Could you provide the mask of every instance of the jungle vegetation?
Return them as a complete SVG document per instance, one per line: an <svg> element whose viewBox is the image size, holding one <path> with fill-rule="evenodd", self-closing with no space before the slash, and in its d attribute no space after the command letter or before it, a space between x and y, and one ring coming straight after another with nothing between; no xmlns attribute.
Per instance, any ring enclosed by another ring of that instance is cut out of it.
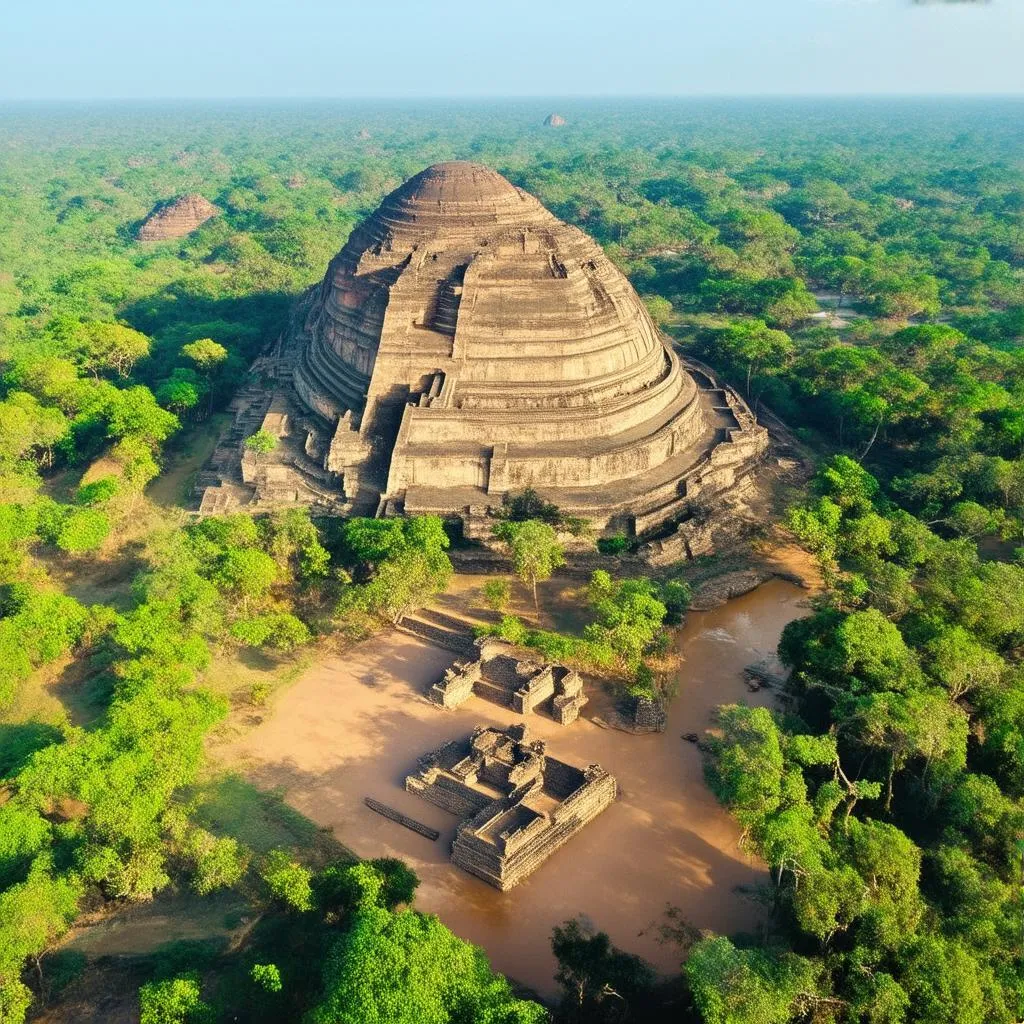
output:
<svg viewBox="0 0 1024 1024"><path fill-rule="evenodd" d="M228 963L195 946L171 951L146 965L138 1004L143 1021L278 1020L542 1021L550 1014L493 973L481 954L414 907L415 879L399 864L306 863L298 850L254 851L204 822L188 796L203 766L203 737L227 711L206 675L212 650L233 646L289 653L343 627L356 634L406 614L448 584L448 539L439 521L315 523L302 511L191 522L158 512L149 496L169 458L211 429L256 355L279 334L296 294L319 278L353 226L406 177L438 159L486 161L599 240L682 348L726 376L757 408L783 417L820 461L808 493L794 499L787 526L821 561L828 583L812 614L787 628L780 652L794 674L780 711L725 706L707 756L708 781L771 869L771 929L759 936L687 935L685 966L669 984L582 922L568 922L552 936L564 999L549 1012L563 1021L691 1020L714 1024L785 1024L788 1020L872 1024L1010 1024L1024 1017L1020 844L1024 826L1024 188L1019 101L566 102L564 129L542 129L540 105L13 106L0 109L0 1021L16 1024L60 996L69 964L51 951L84 908L146 900L171 886L208 894L239 890L263 911L250 947ZM604 574L592 583L589 644L638 674L674 601L681 611L686 595ZM529 586L557 565L550 509L511 509L500 527ZM223 211L184 240L138 244L134 229L159 200L199 191ZM42 717L20 701L37 672L66 663L87 678L89 703ZM121 561L130 584L115 594L85 583L96 560ZM500 612L509 596L495 587L488 598Z"/></svg>

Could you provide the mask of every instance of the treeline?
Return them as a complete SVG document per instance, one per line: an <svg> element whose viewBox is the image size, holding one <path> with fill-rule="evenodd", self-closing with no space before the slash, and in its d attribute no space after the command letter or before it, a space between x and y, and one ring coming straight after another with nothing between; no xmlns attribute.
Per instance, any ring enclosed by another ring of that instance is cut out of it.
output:
<svg viewBox="0 0 1024 1024"><path fill-rule="evenodd" d="M674 312L759 316L778 329L798 324L819 308L808 287L833 293L832 304L855 301L864 314L896 320L956 307L989 341L1019 336L1024 297L1020 272L1020 175L1007 166L943 167L937 153L929 167L907 173L892 153L880 154L869 144L864 152L778 158L770 153L682 151L667 147L655 152L607 154L601 178L592 175L593 158L577 156L520 171L519 179L563 216L597 237L642 291L652 294L652 313L668 322Z"/></svg>
<svg viewBox="0 0 1024 1024"><path fill-rule="evenodd" d="M708 1021L842 1020L958 1024L1017 1021L1024 1006L1024 963L1020 943L1019 839L1024 830L1024 698L1019 651L1024 635L1024 566L980 559L973 541L941 536L882 496L877 481L850 458L836 456L817 475L815 500L790 512L792 529L821 557L831 584L812 615L786 626L779 653L793 673L781 711L732 706L719 709L719 735L710 741L708 781L744 827L744 842L767 861L773 873L772 898L781 944L747 948L720 940L710 984L701 980L708 967L703 954L685 966Z"/></svg>
<svg viewBox="0 0 1024 1024"><path fill-rule="evenodd" d="M974 340L952 326L941 324L914 325L891 332L867 327L842 340L832 332L794 339L756 319L701 333L695 345L698 352L729 375L754 403L764 402L793 425L811 428L833 445L873 467L895 500L923 519L970 538L989 534L1010 538L1024 536L1024 359L1019 349L1005 350Z"/></svg>
<svg viewBox="0 0 1024 1024"><path fill-rule="evenodd" d="M443 550L448 544L439 520L348 521L332 536L324 536L302 508L256 517L242 515L200 520L180 528L158 529L146 536L142 570L134 580L129 607L122 612L105 605L86 607L54 587L43 559L51 549L75 553L94 547L110 526L105 517L123 485L109 476L79 487L76 501L67 505L39 495L33 465L13 465L29 485L24 500L0 504L0 699L3 747L0 756L0 1015L6 1021L22 1021L33 997L26 980L45 987L44 958L87 902L147 900L174 881L203 894L242 883L254 857L234 840L200 828L179 796L201 769L203 736L226 712L226 704L199 685L211 659L211 646L250 645L288 653L357 610L362 630L372 618L390 618L396 601L415 604L445 585L452 569ZM10 719L6 709L33 672L71 652L90 665L89 687L97 710L93 720L81 725Z"/></svg>

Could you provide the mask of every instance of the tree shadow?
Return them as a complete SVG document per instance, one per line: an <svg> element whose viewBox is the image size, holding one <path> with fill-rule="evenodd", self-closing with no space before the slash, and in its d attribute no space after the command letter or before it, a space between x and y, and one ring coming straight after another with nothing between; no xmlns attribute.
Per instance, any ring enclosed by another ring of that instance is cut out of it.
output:
<svg viewBox="0 0 1024 1024"><path fill-rule="evenodd" d="M47 687L64 707L72 725L88 728L97 724L108 708L114 691L114 679L107 669L108 664L100 654L89 657L74 657L63 669L55 679L48 683Z"/></svg>
<svg viewBox="0 0 1024 1024"><path fill-rule="evenodd" d="M185 795L187 800L197 802L196 820L216 834L230 836L258 854L263 854L279 847L303 852L303 859L322 863L351 857L350 852L324 829L285 802L281 788L260 788L238 774L230 773L191 788Z"/></svg>
<svg viewBox="0 0 1024 1024"><path fill-rule="evenodd" d="M61 730L55 726L37 721L30 721L16 724L0 724L0 778L12 777L18 774L35 752L61 740L63 735Z"/></svg>
<svg viewBox="0 0 1024 1024"><path fill-rule="evenodd" d="M287 324L290 310L299 295L281 290L258 292L242 296L213 296L195 293L186 282L172 282L160 290L126 305L118 315L131 326L157 339L148 361L149 376L156 378L166 373L177 360L181 344L207 336L224 344L232 354L248 362L271 340L279 336Z"/></svg>

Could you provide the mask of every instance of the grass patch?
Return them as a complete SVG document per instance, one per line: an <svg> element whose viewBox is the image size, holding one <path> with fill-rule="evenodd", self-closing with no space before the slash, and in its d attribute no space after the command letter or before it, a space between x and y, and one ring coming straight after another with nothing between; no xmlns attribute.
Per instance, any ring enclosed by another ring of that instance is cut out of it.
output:
<svg viewBox="0 0 1024 1024"><path fill-rule="evenodd" d="M264 696L262 703L268 703L278 691L294 682L311 663L313 655L311 650L304 650L291 654L274 654L255 648L227 646L215 654L201 681L203 687L226 698L233 704L249 704L254 687L259 687Z"/></svg>
<svg viewBox="0 0 1024 1024"><path fill-rule="evenodd" d="M317 863L351 856L345 847L309 819L289 806L279 792L260 789L236 773L229 773L195 787L186 796L197 803L195 820L215 834L233 837L257 854L264 854L273 849L282 848L293 850L302 860Z"/></svg>
<svg viewBox="0 0 1024 1024"><path fill-rule="evenodd" d="M0 712L0 726L10 727L26 725L58 727L69 722L76 725L87 725L97 720L106 709L110 696L110 680L104 673L97 672L87 656L70 654L36 669L17 686L11 701Z"/></svg>

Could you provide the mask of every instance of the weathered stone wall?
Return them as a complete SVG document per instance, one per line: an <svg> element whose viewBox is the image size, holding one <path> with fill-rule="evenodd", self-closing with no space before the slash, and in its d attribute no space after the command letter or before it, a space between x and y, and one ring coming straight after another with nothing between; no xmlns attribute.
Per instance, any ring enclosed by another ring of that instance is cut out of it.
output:
<svg viewBox="0 0 1024 1024"><path fill-rule="evenodd" d="M486 796L443 775L439 775L431 781L422 780L410 775L406 780L406 789L448 812L461 817L473 816L492 801Z"/></svg>
<svg viewBox="0 0 1024 1024"><path fill-rule="evenodd" d="M472 695L474 686L481 679L481 665L479 660L469 663L458 662L446 671L441 681L433 685L428 693L428 699L437 704L448 709L457 707Z"/></svg>
<svg viewBox="0 0 1024 1024"><path fill-rule="evenodd" d="M603 442L660 418L667 423L687 411L689 416L700 419L695 385L681 370L674 356L663 348L654 354L659 366L659 377L638 393L616 394L622 383L610 382L605 395L600 385L587 386L572 394L558 395L558 404L542 405L540 397L533 404L518 396L513 406L511 396L492 396L493 410L483 406L485 396L470 395L463 400L464 384L454 391L460 401L457 407L445 408L432 405L410 409L411 428L407 439L410 445L453 443L484 440L488 445L504 442L524 448L584 440Z"/></svg>
<svg viewBox="0 0 1024 1024"><path fill-rule="evenodd" d="M551 664L546 664L539 667L531 665L530 670L534 673L528 678L524 679L519 688L512 694L512 708L520 714L528 714L536 710L539 706L553 697L555 692L555 683Z"/></svg>
<svg viewBox="0 0 1024 1024"><path fill-rule="evenodd" d="M419 772L406 778L406 789L466 819L458 826L451 853L453 862L503 891L512 888L616 799L616 780L596 764L581 770L546 755L544 742L530 742L525 725L502 730L482 727L474 732L469 743L450 743L421 759ZM478 779L503 792L496 800L471 787ZM540 805L533 802L543 796Z"/></svg>

